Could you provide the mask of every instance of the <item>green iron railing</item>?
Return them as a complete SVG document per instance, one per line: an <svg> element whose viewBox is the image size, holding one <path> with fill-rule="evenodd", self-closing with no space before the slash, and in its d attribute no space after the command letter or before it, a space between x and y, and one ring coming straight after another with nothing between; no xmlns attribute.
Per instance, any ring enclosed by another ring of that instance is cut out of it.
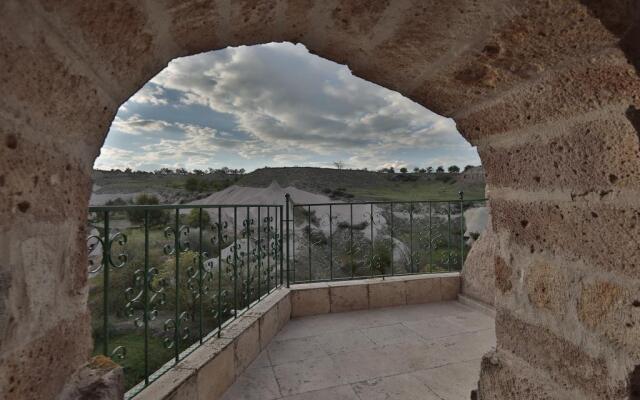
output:
<svg viewBox="0 0 640 400"><path fill-rule="evenodd" d="M124 367L128 398L132 397L212 336L219 336L226 325L284 283L283 226L283 205L157 205L151 206L89 207L91 234L88 239L90 288L89 300L93 319L94 353L112 357Z"/></svg>
<svg viewBox="0 0 640 400"><path fill-rule="evenodd" d="M471 244L465 234L465 211L484 205L485 200L464 200L461 193L459 200L443 201L378 202L295 204L286 196L284 205L184 205L112 206L90 207L89 266L90 302L95 353L112 357L124 368L128 399L135 395L211 337L219 335L228 324L277 288L292 283L312 282L451 271L460 270Z"/></svg>
<svg viewBox="0 0 640 400"><path fill-rule="evenodd" d="M293 204L292 233L291 239L293 243L291 283L302 283L428 273L460 271L473 240L466 236L465 211L484 206L486 199L465 200L461 192L459 199L440 201L411 201L401 202L381 201L338 203Z"/></svg>

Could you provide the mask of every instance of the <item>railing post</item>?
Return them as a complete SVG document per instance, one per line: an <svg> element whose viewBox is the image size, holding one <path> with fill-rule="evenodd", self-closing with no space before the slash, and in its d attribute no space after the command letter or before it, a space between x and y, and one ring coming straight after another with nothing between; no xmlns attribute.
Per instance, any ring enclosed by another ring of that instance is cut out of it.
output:
<svg viewBox="0 0 640 400"><path fill-rule="evenodd" d="M309 277L309 281L312 281L312 271L311 254L312 248L311 250L312 243L311 232L312 228L311 225L311 206L308 206L307 213L308 211L308 257Z"/></svg>
<svg viewBox="0 0 640 400"><path fill-rule="evenodd" d="M103 279L103 340L103 353L105 356L109 356L109 340L108 317L109 308L108 303L109 299L108 295L109 287L109 272L110 242L109 211L104 211L104 239L102 245Z"/></svg>
<svg viewBox="0 0 640 400"><path fill-rule="evenodd" d="M394 219L393 202L391 202L390 205L390 217L391 223L390 227L391 247L391 274L393 277L394 273Z"/></svg>
<svg viewBox="0 0 640 400"><path fill-rule="evenodd" d="M459 194L460 206L460 229L461 241L460 246L461 244L460 263L460 271L462 271L464 263L464 202L464 193L463 191L459 191L458 196Z"/></svg>
<svg viewBox="0 0 640 400"><path fill-rule="evenodd" d="M144 329L144 366L145 386L149 384L149 371L148 348L148 338L149 334L148 329L149 301L148 296L149 276L149 210L144 210L144 264L143 287L143 303L144 313L143 317Z"/></svg>
<svg viewBox="0 0 640 400"><path fill-rule="evenodd" d="M290 199L290 195L285 193L286 221L286 268L286 284L288 289L290 286L290 256L289 258L290 250L289 245L290 240L289 233L289 222L290 213L289 209Z"/></svg>
<svg viewBox="0 0 640 400"><path fill-rule="evenodd" d="M199 235L198 254L198 297L199 301L198 306L199 310L199 340L202 345L203 339L203 283L202 279L203 261L203 248L202 244L203 234L202 218L203 210L204 209L200 208L198 218Z"/></svg>
<svg viewBox="0 0 640 400"><path fill-rule="evenodd" d="M180 315L179 311L180 303L180 289L179 291L180 282L180 219L179 208L176 208L175 213L174 247L175 253L175 274L174 278L175 282L175 313L174 336L174 351L175 363L179 363L179 345L180 337L179 333L180 327Z"/></svg>
<svg viewBox="0 0 640 400"><path fill-rule="evenodd" d="M329 230L330 252L330 280L333 281L333 244L332 223L332 206L333 205L329 204Z"/></svg>
<svg viewBox="0 0 640 400"><path fill-rule="evenodd" d="M218 288L217 299L218 331L217 333L218 337L221 337L222 323L222 309L223 311L222 302L222 245L223 247L222 238L222 216L221 207L218 207L218 222L217 226L218 246Z"/></svg>

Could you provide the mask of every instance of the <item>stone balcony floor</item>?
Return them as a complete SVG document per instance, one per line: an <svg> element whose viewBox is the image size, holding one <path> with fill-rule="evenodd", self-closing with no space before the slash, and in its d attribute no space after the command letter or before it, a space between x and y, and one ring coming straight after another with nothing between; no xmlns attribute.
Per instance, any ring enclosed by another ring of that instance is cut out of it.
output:
<svg viewBox="0 0 640 400"><path fill-rule="evenodd" d="M376 400L380 399L467 400L477 383L482 355L495 345L494 319L457 301L435 303L320 315L291 320L225 394L223 400L269 400L276 399L299 400Z"/></svg>

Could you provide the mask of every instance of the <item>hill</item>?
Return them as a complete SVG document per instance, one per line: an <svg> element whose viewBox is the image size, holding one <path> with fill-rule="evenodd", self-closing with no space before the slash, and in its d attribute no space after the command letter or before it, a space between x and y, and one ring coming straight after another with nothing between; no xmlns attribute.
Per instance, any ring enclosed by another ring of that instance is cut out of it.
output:
<svg viewBox="0 0 640 400"><path fill-rule="evenodd" d="M140 172L106 171L94 171L91 204L98 205L117 198L128 200L140 193L156 194L163 203L183 203L205 198L234 184L243 187L266 188L274 182L281 187L293 187L310 192L324 195L333 200L349 201L358 200L392 200L396 201L419 200L441 200L458 198L458 191L464 191L466 198L483 198L485 185L483 179L465 179L464 174L434 173L387 173L359 170L304 167L286 167L282 168L263 168L244 175L218 172L209 174L177 173L156 174Z"/></svg>

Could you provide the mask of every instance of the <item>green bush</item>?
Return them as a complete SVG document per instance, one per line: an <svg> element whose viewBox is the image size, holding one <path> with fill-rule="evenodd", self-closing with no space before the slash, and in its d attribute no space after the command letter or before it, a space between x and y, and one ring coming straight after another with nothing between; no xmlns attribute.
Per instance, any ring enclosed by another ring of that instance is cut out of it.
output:
<svg viewBox="0 0 640 400"><path fill-rule="evenodd" d="M195 208L190 211L187 217L187 224L192 227L198 227L200 222L200 218L199 217L200 213L200 209ZM208 212L203 209L202 212L202 226L205 227L211 225L211 218Z"/></svg>
<svg viewBox="0 0 640 400"><path fill-rule="evenodd" d="M169 216L166 210L153 209L148 212L150 226L151 225L158 225L167 223ZM133 203L135 205L158 205L159 201L158 197L154 195L140 194L135 199ZM128 219L135 224L143 224L145 216L145 209L129 209L127 212Z"/></svg>

